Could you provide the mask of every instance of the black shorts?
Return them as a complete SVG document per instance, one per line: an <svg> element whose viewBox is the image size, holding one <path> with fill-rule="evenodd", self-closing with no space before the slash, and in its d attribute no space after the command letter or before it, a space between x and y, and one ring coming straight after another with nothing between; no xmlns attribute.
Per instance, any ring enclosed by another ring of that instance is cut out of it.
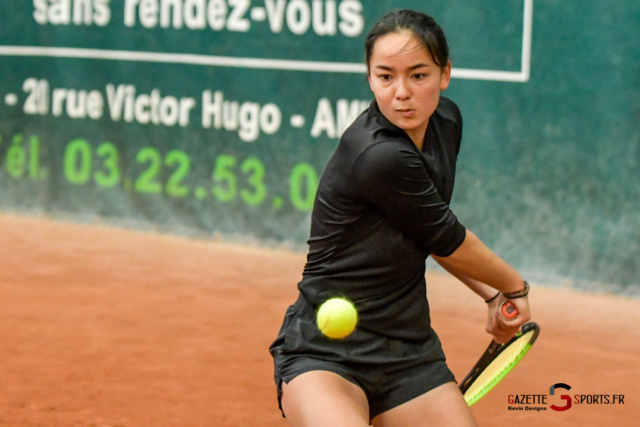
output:
<svg viewBox="0 0 640 427"><path fill-rule="evenodd" d="M300 297L296 303L288 308L280 333L269 349L274 359L275 377L279 404L282 392L281 387L283 381L287 383L300 374L311 371L321 370L335 373L357 385L364 391L369 403L371 419L380 414L455 379L445 362L445 357L439 340L435 332L431 331L430 338L423 342L409 342L379 335L372 332L358 329L344 340L329 339L320 333L316 325L315 311Z"/></svg>

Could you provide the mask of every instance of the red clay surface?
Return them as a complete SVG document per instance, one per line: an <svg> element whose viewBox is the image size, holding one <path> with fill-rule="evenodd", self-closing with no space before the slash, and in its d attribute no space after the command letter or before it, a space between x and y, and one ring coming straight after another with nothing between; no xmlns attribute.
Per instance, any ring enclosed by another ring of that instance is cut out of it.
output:
<svg viewBox="0 0 640 427"><path fill-rule="evenodd" d="M0 214L0 426L157 426L251 426L270 427L287 426L277 408L268 346L276 334L287 305L293 302L306 255L301 253L260 249L97 226L78 225ZM537 342L518 368L472 409L481 425L556 426L640 426L640 301L535 287L530 296L535 319L543 329ZM459 283L444 274L428 274L428 279L434 326L442 339L452 370L461 380L490 340L484 332L484 304ZM624 404L575 404L565 412L551 411L550 404L565 405L559 395L624 395ZM514 395L545 395L546 404L509 405L508 397ZM563 382L571 386L570 392L558 388L556 396L548 396L550 385ZM509 406L540 406L547 410L509 410Z"/></svg>

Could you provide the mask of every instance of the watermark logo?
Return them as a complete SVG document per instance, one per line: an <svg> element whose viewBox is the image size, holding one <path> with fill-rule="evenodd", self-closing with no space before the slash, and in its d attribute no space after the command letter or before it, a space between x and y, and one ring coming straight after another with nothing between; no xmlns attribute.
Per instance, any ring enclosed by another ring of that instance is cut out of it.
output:
<svg viewBox="0 0 640 427"><path fill-rule="evenodd" d="M566 402L564 406L557 406L553 404L549 407L556 411L566 411L572 407L572 401L571 396L564 394L559 397ZM557 383L550 387L549 395L554 397L556 388L561 388L566 390L570 390L572 388L568 385L563 383Z"/></svg>
<svg viewBox="0 0 640 427"><path fill-rule="evenodd" d="M570 394L571 386L565 383L556 383L551 386L549 390L549 394L512 394L508 395L508 410L513 411L533 411L537 412L551 410L559 412L564 412L581 405L625 405L625 396L622 394Z"/></svg>

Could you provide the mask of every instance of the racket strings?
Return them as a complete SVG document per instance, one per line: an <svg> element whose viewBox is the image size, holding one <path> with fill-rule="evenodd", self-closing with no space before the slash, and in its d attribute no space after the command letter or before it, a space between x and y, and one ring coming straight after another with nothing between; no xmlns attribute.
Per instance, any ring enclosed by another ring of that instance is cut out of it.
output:
<svg viewBox="0 0 640 427"><path fill-rule="evenodd" d="M501 352L485 369L467 391L464 396L466 401L470 406L474 403L494 387L513 368L526 353L530 347L530 343L534 335L534 331L530 331L524 334Z"/></svg>

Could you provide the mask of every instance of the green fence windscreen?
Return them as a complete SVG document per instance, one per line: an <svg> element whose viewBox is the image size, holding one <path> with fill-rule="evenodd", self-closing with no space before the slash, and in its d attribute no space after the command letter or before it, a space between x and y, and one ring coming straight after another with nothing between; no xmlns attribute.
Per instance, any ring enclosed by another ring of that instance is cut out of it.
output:
<svg viewBox="0 0 640 427"><path fill-rule="evenodd" d="M640 167L640 36L640 3L634 0L616 2L540 0L428 0L424 1L288 0L38 0L0 3L0 203L3 210L97 219L170 231L253 239L258 242L286 241L302 246L308 237L309 217L318 180L342 132L370 101L362 43L373 22L390 9L408 7L435 15L449 37L455 77L446 94L460 105L465 123L453 209L461 221L498 253L530 277L556 284L562 280L630 294L640 288Z"/></svg>

